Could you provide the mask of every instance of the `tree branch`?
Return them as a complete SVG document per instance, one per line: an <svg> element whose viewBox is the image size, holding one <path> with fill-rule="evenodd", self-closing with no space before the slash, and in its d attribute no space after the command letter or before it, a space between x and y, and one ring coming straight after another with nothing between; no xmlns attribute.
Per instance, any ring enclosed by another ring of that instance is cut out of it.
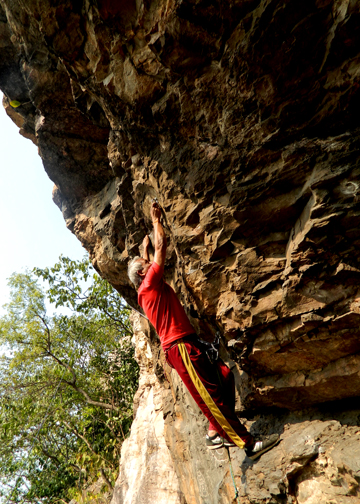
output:
<svg viewBox="0 0 360 504"><path fill-rule="evenodd" d="M64 420L63 421L64 425L74 434L86 444L89 449L94 455L99 457L103 460L110 464L111 464L111 462L99 454L95 452L92 446L88 440L87 441L86 437L79 433L79 431L73 426ZM109 481L110 485L112 484Z"/></svg>
<svg viewBox="0 0 360 504"><path fill-rule="evenodd" d="M103 478L110 491L113 491L113 487L111 483L107 477L106 476L103 468L100 468L100 471Z"/></svg>
<svg viewBox="0 0 360 504"><path fill-rule="evenodd" d="M62 382L65 383L79 393L84 396L85 399L88 404L115 411L119 409L110 404L97 401L93 400L86 391L76 385L77 377L75 372L73 368L69 364L65 363L51 352L46 350L46 355L54 359L60 366L64 367L70 371L73 377L73 381L69 381L62 378Z"/></svg>

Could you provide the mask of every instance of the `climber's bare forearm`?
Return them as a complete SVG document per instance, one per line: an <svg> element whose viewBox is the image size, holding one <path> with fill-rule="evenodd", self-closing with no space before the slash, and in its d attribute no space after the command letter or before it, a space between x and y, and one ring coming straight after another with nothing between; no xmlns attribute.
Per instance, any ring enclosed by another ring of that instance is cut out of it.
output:
<svg viewBox="0 0 360 504"><path fill-rule="evenodd" d="M143 252L142 257L147 261L149 261L149 254L150 240L149 236L145 236L144 240L143 241Z"/></svg>
<svg viewBox="0 0 360 504"><path fill-rule="evenodd" d="M165 263L166 252L167 242L163 227L159 221L154 224L154 243L155 247L154 260L159 266L163 267Z"/></svg>
<svg viewBox="0 0 360 504"><path fill-rule="evenodd" d="M151 214L154 231L154 247L155 251L154 256L154 260L159 266L163 267L165 262L167 243L166 236L162 225L160 221L161 211L157 203L153 203L151 210Z"/></svg>
<svg viewBox="0 0 360 504"><path fill-rule="evenodd" d="M144 248L144 250L142 256L146 261L147 261L151 260L149 258L148 248Z"/></svg>

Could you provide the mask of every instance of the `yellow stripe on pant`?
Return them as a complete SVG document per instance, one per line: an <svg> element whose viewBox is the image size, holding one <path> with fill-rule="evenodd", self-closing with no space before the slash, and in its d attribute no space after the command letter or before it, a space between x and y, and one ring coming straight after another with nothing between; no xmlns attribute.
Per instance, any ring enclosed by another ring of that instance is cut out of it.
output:
<svg viewBox="0 0 360 504"><path fill-rule="evenodd" d="M245 445L244 441L237 434L222 413L199 378L194 368L184 342L179 342L178 347L183 361L189 375L196 389L215 419L230 438L239 448L243 449Z"/></svg>

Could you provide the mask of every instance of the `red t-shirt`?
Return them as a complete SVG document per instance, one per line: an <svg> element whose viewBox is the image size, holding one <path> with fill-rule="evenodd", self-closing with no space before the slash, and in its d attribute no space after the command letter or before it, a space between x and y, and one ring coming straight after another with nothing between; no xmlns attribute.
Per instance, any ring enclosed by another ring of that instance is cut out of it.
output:
<svg viewBox="0 0 360 504"><path fill-rule="evenodd" d="M195 333L194 329L191 325L184 310L171 286L166 283L163 279L163 269L157 263L153 262L141 284L138 291L138 301L150 321L155 328L160 338L161 343L164 350L170 347L172 342L185 336Z"/></svg>

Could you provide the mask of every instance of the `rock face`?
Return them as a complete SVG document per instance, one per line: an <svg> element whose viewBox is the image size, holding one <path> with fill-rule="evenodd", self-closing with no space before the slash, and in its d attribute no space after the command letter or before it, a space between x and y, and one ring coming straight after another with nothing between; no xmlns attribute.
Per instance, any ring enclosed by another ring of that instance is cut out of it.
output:
<svg viewBox="0 0 360 504"><path fill-rule="evenodd" d="M177 504L181 502L181 493L172 458L164 439L164 423L162 401L163 390L155 375L151 349L147 340L147 336L142 327L140 314L133 313L135 355L140 367L140 378L139 389L134 399L136 413L131 432L131 436L124 442L122 449L119 480L115 488L112 503L117 504L136 504L142 502L153 502L159 504Z"/></svg>
<svg viewBox="0 0 360 504"><path fill-rule="evenodd" d="M166 277L178 293L196 330L209 340L220 329L239 384L239 414L252 423L253 431L283 431L283 443L241 476L242 502L337 502L352 503L359 499L359 444L356 427L359 423L360 369L360 230L359 106L360 102L359 3L352 0L319 0L308 2L261 0L194 0L108 1L0 0L0 89L5 93L4 106L22 134L36 143L46 171L55 184L53 199L63 213L66 225L86 247L96 269L136 308L136 293L126 276L128 258L137 254L144 235L151 230L149 211L152 198L157 198L164 211L164 222L169 238ZM157 339L148 329L155 376L153 397L162 397L166 441L179 480L170 493L185 503L229 503L234 497L225 462L199 448L205 427L194 405L172 375L170 389L164 379ZM236 478L244 465L240 453L234 454ZM291 412L271 416L274 406ZM158 398L153 404L154 419L160 412ZM337 419L335 412L346 407L349 413ZM8 103L13 99L22 104L14 110ZM118 497L129 484L121 480Z"/></svg>

